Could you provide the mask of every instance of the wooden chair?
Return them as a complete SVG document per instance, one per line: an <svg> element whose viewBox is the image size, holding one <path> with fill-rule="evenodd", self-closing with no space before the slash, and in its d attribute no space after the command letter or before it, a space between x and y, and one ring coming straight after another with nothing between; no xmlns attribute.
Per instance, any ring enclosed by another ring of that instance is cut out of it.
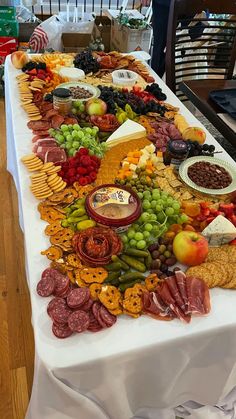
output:
<svg viewBox="0 0 236 419"><path fill-rule="evenodd" d="M178 89L179 83L183 80L209 78L218 78L231 79L236 59L236 0L172 0L170 8L166 53L166 83L171 89L182 101L187 100L185 96ZM209 10L211 14L227 14L232 15L227 20L219 17L207 18L205 13L201 12ZM200 29L204 24L205 28L203 32Z"/></svg>

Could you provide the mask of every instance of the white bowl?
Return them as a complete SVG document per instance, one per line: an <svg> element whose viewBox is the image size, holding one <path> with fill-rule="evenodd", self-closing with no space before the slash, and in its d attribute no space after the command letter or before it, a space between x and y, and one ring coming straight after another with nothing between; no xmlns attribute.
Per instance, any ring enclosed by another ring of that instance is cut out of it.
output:
<svg viewBox="0 0 236 419"><path fill-rule="evenodd" d="M132 71L123 69L119 69L121 70L116 70L112 72L112 79L114 84L128 86L133 86L136 82L138 78L138 74Z"/></svg>

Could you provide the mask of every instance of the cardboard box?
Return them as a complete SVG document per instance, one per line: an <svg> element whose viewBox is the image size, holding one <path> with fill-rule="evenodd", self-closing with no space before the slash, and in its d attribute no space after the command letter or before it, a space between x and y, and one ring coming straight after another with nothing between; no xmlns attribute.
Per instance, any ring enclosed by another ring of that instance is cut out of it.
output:
<svg viewBox="0 0 236 419"><path fill-rule="evenodd" d="M18 39L13 37L0 37L0 64L3 64L5 61L6 56L17 50L18 43Z"/></svg>
<svg viewBox="0 0 236 419"><path fill-rule="evenodd" d="M12 20L8 20L0 19L0 37L18 37L19 31L19 25L17 21Z"/></svg>
<svg viewBox="0 0 236 419"><path fill-rule="evenodd" d="M95 23L93 32L93 36L94 40L97 38L101 38L105 48L105 52L109 52L110 51L111 31L111 19L106 16L97 16L95 19Z"/></svg>
<svg viewBox="0 0 236 419"><path fill-rule="evenodd" d="M5 6L0 6L0 19L7 20L13 20L15 19L16 11L15 7Z"/></svg>
<svg viewBox="0 0 236 419"><path fill-rule="evenodd" d="M111 49L119 51L125 53L132 52L136 50L141 50L145 51L149 54L150 42L152 32L151 28L139 30L137 29L131 29L125 26L118 23L116 19L112 19L111 36Z"/></svg>
<svg viewBox="0 0 236 419"><path fill-rule="evenodd" d="M92 34L80 33L63 33L62 36L62 46L63 52L80 52L86 48L87 47L88 47L92 39Z"/></svg>
<svg viewBox="0 0 236 419"><path fill-rule="evenodd" d="M19 42L28 42L34 30L38 25L40 23L34 22L20 22L19 25Z"/></svg>

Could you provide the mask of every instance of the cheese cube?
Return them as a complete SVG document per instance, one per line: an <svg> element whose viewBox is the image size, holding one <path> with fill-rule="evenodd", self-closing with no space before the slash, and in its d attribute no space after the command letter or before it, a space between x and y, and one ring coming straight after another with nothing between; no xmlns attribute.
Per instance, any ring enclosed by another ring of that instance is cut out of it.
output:
<svg viewBox="0 0 236 419"><path fill-rule="evenodd" d="M202 235L208 240L209 246L220 246L228 243L236 238L236 227L226 218L221 215L219 215L202 231Z"/></svg>

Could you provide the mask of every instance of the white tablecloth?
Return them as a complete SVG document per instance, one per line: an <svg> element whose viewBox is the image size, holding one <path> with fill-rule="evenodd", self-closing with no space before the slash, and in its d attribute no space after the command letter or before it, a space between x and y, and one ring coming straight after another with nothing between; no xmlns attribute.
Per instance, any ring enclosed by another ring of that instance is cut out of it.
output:
<svg viewBox="0 0 236 419"><path fill-rule="evenodd" d="M229 419L234 417L233 409L234 393L230 394L225 402L221 400L236 386L236 291L216 289L211 290L212 311L207 317L194 317L190 325L183 324L179 321L163 322L144 316L135 320L125 316L121 317L113 328L97 333L85 333L73 336L65 340L56 339L51 332L51 321L45 312L49 299L42 299L34 292L42 270L48 266L48 260L39 253L50 245L44 231L46 223L40 220L37 210L37 202L29 190L29 174L19 159L24 155L31 152L32 146L31 142L32 134L27 127L27 117L20 106L17 85L15 77L20 71L14 69L8 57L5 68L7 135L7 166L13 177L18 191L20 224L25 237L26 270L32 305L32 321L34 330L36 353L35 369L33 390L27 419L142 419L173 419L173 408L190 400L197 402L188 404L185 409L181 408L183 417L193 412L191 418L217 419L223 417ZM202 126L158 77L157 82L166 94L170 103L180 107L181 112L192 125ZM225 417L221 408L200 407L201 405L224 405L228 413ZM218 150L222 149L207 132L207 141L216 145ZM219 157L235 164L224 151Z"/></svg>

